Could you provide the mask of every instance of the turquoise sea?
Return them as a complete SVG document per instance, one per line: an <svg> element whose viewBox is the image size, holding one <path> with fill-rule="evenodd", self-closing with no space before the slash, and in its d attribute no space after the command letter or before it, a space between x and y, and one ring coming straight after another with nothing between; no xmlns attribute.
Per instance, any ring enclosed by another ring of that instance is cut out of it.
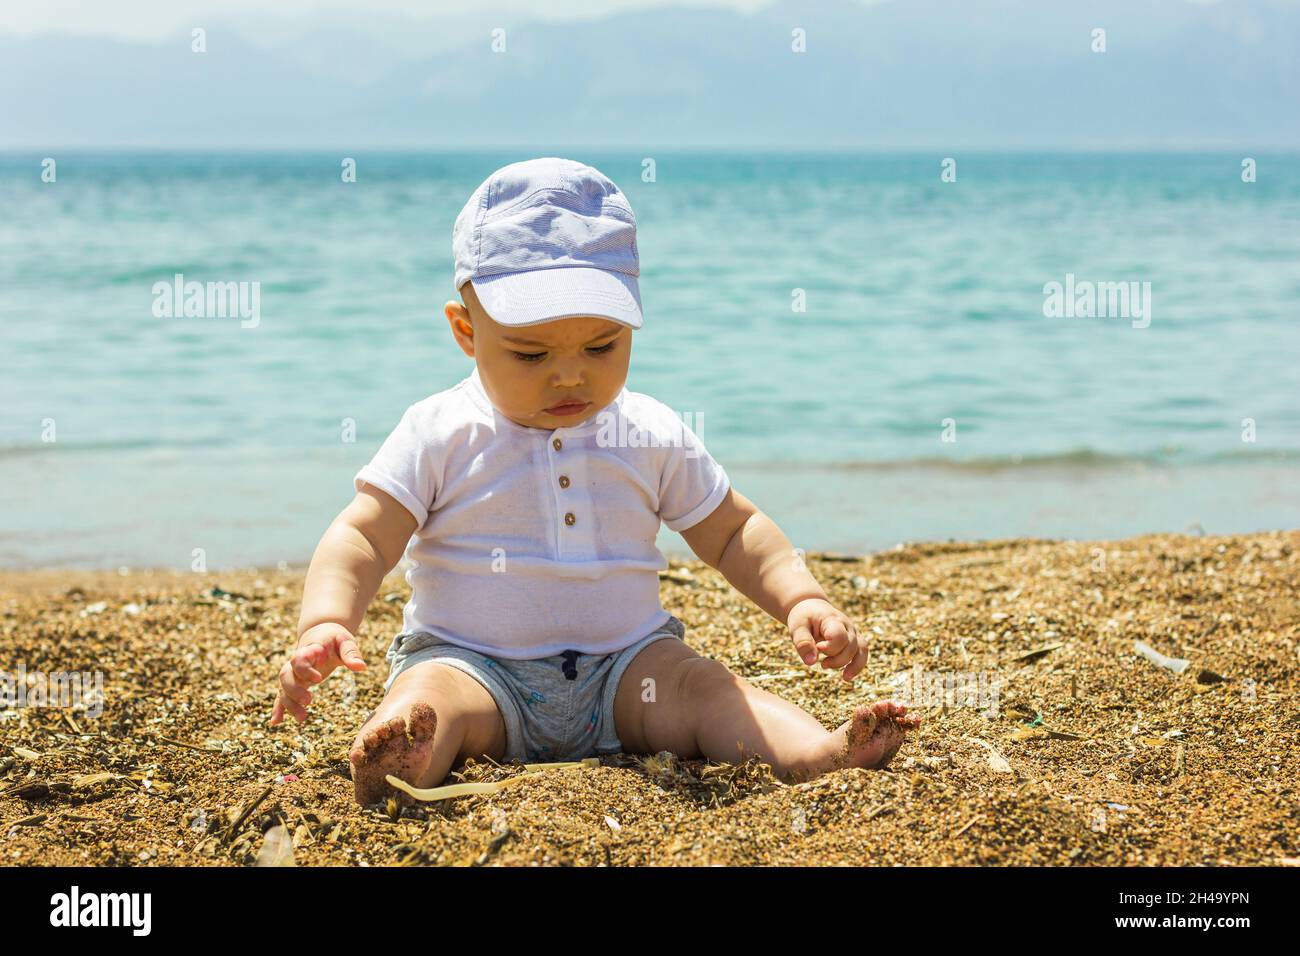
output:
<svg viewBox="0 0 1300 956"><path fill-rule="evenodd" d="M656 155L653 182L643 181L642 155L558 152L597 166L624 189L638 217L645 327L636 333L628 388L652 394L691 419L738 488L771 514L800 548L868 551L904 540L1023 536L1097 538L1161 531L1220 533L1300 526L1300 155L1255 155L1256 182L1242 182L1242 156L1224 153L957 155L955 182L942 182L942 155ZM326 525L351 497L351 479L410 404L470 373L440 311L452 294L451 224L471 190L499 165L552 151L492 154L356 154L356 183L342 182L340 153L58 153L53 182L43 182L41 154L0 154L0 566L189 566L198 547L212 568L306 562ZM154 284L187 281L258 284L259 317L157 317ZM1045 316L1045 284L1072 281L1150 284L1145 316ZM664 531L664 550L683 552L681 538Z"/></svg>

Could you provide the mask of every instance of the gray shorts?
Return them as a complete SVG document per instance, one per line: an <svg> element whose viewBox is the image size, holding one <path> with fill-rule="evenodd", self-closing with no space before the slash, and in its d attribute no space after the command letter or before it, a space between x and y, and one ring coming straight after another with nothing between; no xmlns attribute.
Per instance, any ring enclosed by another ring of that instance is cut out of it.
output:
<svg viewBox="0 0 1300 956"><path fill-rule="evenodd" d="M506 739L505 761L541 762L575 760L594 755L619 752L624 748L615 731L614 704L618 684L626 668L642 649L657 640L671 638L684 640L684 624L672 615L667 622L623 650L604 655L590 655L571 650L545 658L521 659L496 658L453 644L424 631L397 634L385 655L391 670L385 685L386 693L399 673L416 664L433 660L466 672L484 686L492 696L504 720Z"/></svg>

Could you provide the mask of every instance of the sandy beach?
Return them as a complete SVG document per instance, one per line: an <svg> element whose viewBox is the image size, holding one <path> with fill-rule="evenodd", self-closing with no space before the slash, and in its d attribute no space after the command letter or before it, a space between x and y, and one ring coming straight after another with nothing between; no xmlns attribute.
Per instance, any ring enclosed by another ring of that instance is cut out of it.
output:
<svg viewBox="0 0 1300 956"><path fill-rule="evenodd" d="M302 569L212 573L40 571L0 573L0 667L12 684L20 670L31 692L54 672L102 673L103 708L0 704L0 854L8 865L244 865L292 860L299 865L616 865L799 864L1272 865L1300 858L1300 799L1297 795L1297 639L1300 635L1300 531L1223 537L1150 536L1106 543L1018 541L913 545L870 556L813 555L808 563L833 598L871 637L871 661L856 687L798 662L784 630L700 563L677 562L661 576L664 606L686 623L689 644L834 726L860 701L910 694L926 721L885 771L842 770L798 786L781 785L756 759L736 766L616 755L593 767L549 769L490 793L391 811L355 805L346 752L360 724L382 696L386 646L399 626L406 585L396 572L384 584L358 637L370 668L352 680L341 670L317 691L309 724L268 727L276 670L293 641ZM465 767L464 781L502 781L524 771L485 763Z"/></svg>

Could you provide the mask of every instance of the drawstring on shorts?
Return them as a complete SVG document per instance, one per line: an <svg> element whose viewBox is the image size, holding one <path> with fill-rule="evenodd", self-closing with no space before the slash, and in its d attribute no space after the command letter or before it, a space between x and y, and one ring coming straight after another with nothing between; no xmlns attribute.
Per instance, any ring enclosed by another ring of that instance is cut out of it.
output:
<svg viewBox="0 0 1300 956"><path fill-rule="evenodd" d="M564 659L563 670L564 676L569 680L575 680L577 675L576 666L576 659L581 653L575 650L568 650L561 653Z"/></svg>

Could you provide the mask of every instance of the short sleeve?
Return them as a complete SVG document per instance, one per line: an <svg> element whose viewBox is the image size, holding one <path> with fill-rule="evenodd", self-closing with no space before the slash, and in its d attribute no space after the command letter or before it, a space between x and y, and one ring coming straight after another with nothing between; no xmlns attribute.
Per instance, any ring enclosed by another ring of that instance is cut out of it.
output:
<svg viewBox="0 0 1300 956"><path fill-rule="evenodd" d="M406 508L417 521L417 527L422 527L427 519L437 493L436 447L419 426L420 417L415 405L407 408L400 422L383 443L370 462L354 476L354 487L358 491L367 483L389 494Z"/></svg>
<svg viewBox="0 0 1300 956"><path fill-rule="evenodd" d="M675 426L681 437L670 445L660 484L659 517L670 530L677 532L688 529L710 515L724 499L730 486L729 477L723 468L709 453L700 439L685 422L677 420Z"/></svg>

